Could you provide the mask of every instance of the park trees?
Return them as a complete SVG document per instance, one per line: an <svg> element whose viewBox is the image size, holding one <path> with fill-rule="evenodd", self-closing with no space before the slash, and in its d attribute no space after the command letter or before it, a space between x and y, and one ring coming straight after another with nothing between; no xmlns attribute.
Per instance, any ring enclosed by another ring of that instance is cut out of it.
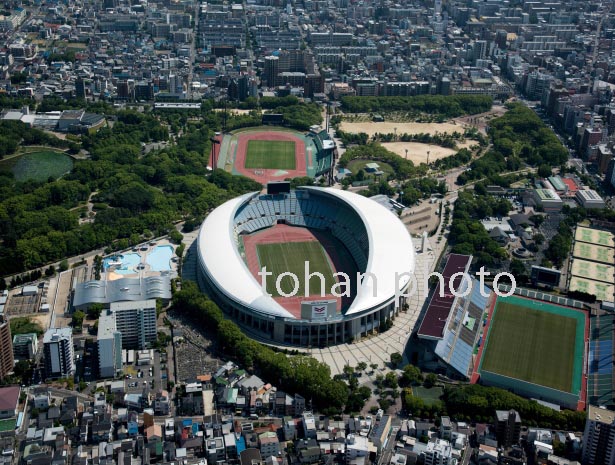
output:
<svg viewBox="0 0 615 465"><path fill-rule="evenodd" d="M234 322L225 319L219 307L202 294L194 283L185 282L181 290L174 294L173 307L188 317L201 329L206 329L215 335L220 348L225 354L232 357L247 368L252 369L265 379L278 380L281 388L289 392L297 392L307 399L311 399L315 408L323 412L339 412L349 400L349 386L341 379L332 379L329 367L311 357L301 355L287 356L255 341L245 336ZM358 398L363 397L366 392L358 392L352 402L358 402Z"/></svg>

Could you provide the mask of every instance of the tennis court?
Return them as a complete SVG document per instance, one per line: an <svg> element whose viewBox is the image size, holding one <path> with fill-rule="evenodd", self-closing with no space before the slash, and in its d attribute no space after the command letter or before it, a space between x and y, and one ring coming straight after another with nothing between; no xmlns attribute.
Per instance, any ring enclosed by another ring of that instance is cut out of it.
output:
<svg viewBox="0 0 615 465"><path fill-rule="evenodd" d="M573 256L586 260L598 262L606 264L611 264L615 263L615 249L613 248L581 242L576 242L573 251Z"/></svg>
<svg viewBox="0 0 615 465"><path fill-rule="evenodd" d="M601 282L573 275L570 281L569 290L574 291L578 291L590 294L596 296L597 300L604 301L612 301L615 290L615 286L611 284Z"/></svg>
<svg viewBox="0 0 615 465"><path fill-rule="evenodd" d="M615 245L615 235L609 232L581 226L578 226L576 230L575 237L575 241L579 241L591 244L595 244L613 248Z"/></svg>
<svg viewBox="0 0 615 465"><path fill-rule="evenodd" d="M578 259L575 259L572 264L571 271L571 275L581 277L596 281L600 281L609 284L615 284L615 266Z"/></svg>

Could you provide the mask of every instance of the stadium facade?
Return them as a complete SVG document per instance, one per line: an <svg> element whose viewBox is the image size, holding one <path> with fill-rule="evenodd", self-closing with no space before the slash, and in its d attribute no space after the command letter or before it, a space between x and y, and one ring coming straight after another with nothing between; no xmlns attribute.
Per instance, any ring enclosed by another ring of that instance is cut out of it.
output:
<svg viewBox="0 0 615 465"><path fill-rule="evenodd" d="M250 193L228 201L213 211L202 224L197 242L198 266L197 275L201 289L220 305L224 312L240 325L250 336L275 344L305 347L323 347L349 342L374 331L395 317L404 305L405 299L395 297L408 289L415 266L414 246L406 228L396 215L368 198L342 190L314 187L302 187L288 193L270 194ZM263 290L260 283L248 267L243 253L241 236L270 228L278 223L328 233L342 243L354 261L357 269L365 277L357 283L356 295L344 312L327 312L326 316L294 314Z"/></svg>

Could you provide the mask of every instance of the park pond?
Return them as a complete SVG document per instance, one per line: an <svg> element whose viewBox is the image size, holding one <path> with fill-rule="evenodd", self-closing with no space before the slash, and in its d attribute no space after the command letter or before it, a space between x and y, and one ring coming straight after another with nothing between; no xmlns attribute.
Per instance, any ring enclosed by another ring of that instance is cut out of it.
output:
<svg viewBox="0 0 615 465"><path fill-rule="evenodd" d="M12 172L16 181L24 181L28 180L41 181L45 181L50 177L57 179L71 171L74 163L71 157L61 152L50 150L40 150L20 155L4 160L0 160L0 172Z"/></svg>

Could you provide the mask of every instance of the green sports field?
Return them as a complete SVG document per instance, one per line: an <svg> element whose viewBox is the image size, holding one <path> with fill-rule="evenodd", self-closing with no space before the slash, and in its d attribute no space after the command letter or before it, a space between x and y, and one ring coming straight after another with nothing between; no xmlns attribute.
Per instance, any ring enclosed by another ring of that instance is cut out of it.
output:
<svg viewBox="0 0 615 465"><path fill-rule="evenodd" d="M321 244L315 240L307 242L300 242L261 244L256 246L260 270L264 267L273 274L267 277L267 292L275 297L281 296L275 285L277 277L284 272L290 272L297 276L299 283L299 289L296 296L304 296L305 261L309 261L309 273L320 272L325 278L325 294L329 293L336 280L333 275L333 271L328 258ZM284 276L280 283L280 290L286 294L293 293L294 281L290 276ZM317 276L310 279L308 295L320 295L320 280Z"/></svg>
<svg viewBox="0 0 615 465"><path fill-rule="evenodd" d="M567 392L577 392L580 388L583 353L583 342L585 321L582 313L548 304L515 297L499 298L491 322L487 341L481 364L482 370Z"/></svg>
<svg viewBox="0 0 615 465"><path fill-rule="evenodd" d="M250 169L269 169L292 170L296 169L295 148L295 143L291 141L277 141L255 140L248 140L245 164L245 168Z"/></svg>

